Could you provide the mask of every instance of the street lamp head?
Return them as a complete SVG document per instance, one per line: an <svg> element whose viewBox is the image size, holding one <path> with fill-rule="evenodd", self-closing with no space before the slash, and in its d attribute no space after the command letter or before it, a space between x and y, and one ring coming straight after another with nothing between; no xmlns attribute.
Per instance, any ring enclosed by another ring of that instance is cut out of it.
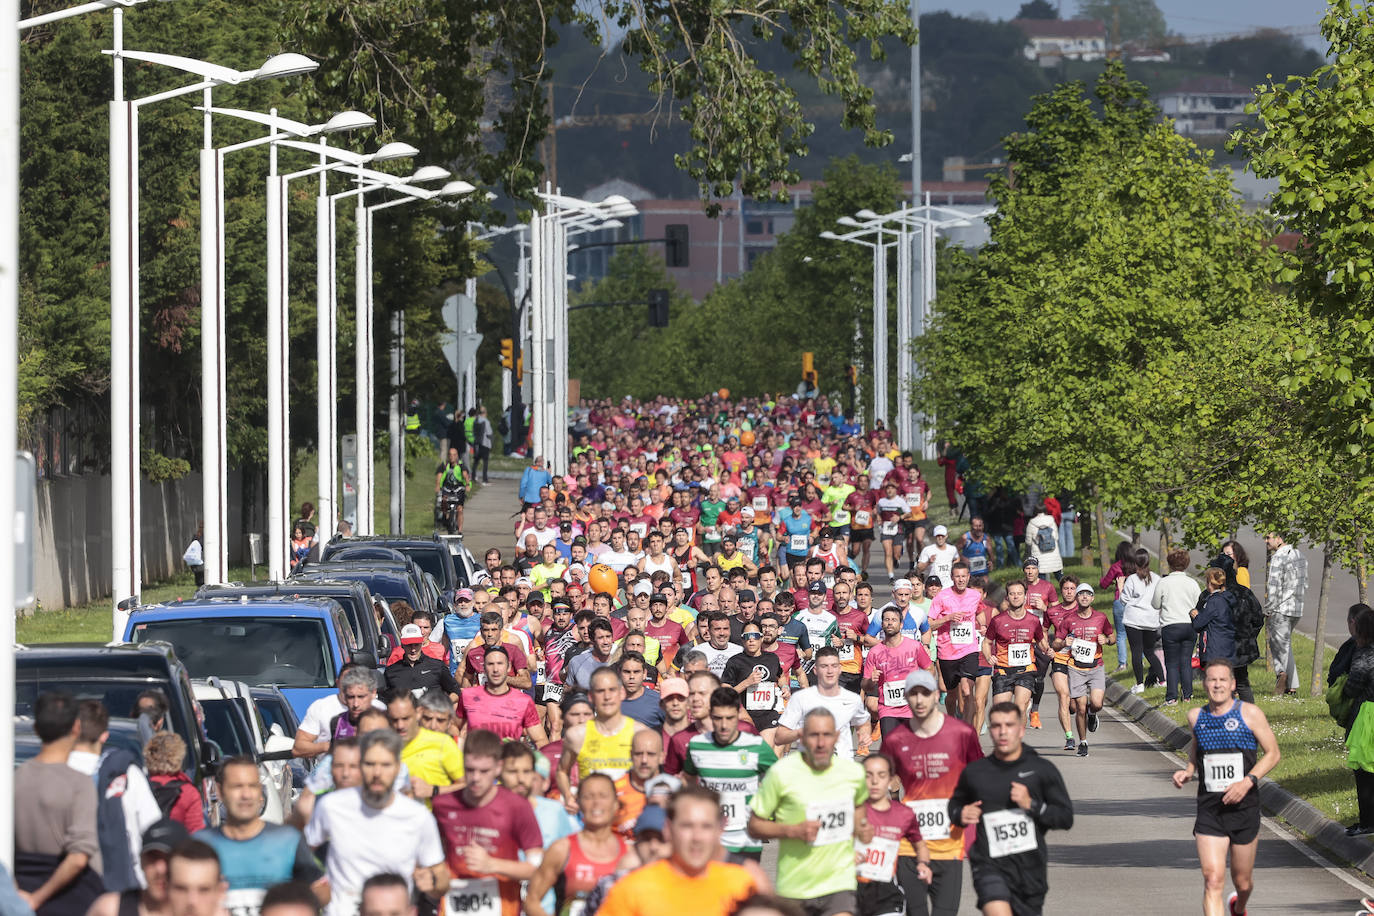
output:
<svg viewBox="0 0 1374 916"><path fill-rule="evenodd" d="M607 197L599 203L603 207L613 209L622 208L626 205L634 206L629 199L620 194L614 194Z"/></svg>
<svg viewBox="0 0 1374 916"><path fill-rule="evenodd" d="M373 162L393 160L412 157L419 154L418 149L406 143L399 141L394 141L383 145L366 159Z"/></svg>
<svg viewBox="0 0 1374 916"><path fill-rule="evenodd" d="M475 187L466 181L458 180L448 182L436 192L441 196L458 196L468 194L475 190Z"/></svg>
<svg viewBox="0 0 1374 916"><path fill-rule="evenodd" d="M898 161L902 163L910 163L913 159L913 154L910 152L908 152L903 154L898 157Z"/></svg>
<svg viewBox="0 0 1374 916"><path fill-rule="evenodd" d="M420 168L411 175L403 180L409 183L415 183L442 180L449 178L451 173L448 170L438 166L428 165Z"/></svg>
<svg viewBox="0 0 1374 916"><path fill-rule="evenodd" d="M851 216L843 216L837 219L838 224L848 227L860 227L862 224Z"/></svg>
<svg viewBox="0 0 1374 916"><path fill-rule="evenodd" d="M611 219L601 223L597 228L600 229L618 229L624 227L624 222L618 219Z"/></svg>
<svg viewBox="0 0 1374 916"><path fill-rule="evenodd" d="M872 210L866 208L858 211L856 215L862 219L866 220L870 220L879 218L879 215Z"/></svg>
<svg viewBox="0 0 1374 916"><path fill-rule="evenodd" d="M333 116L321 127L320 132L327 134L371 127L377 122L373 116L354 110L346 110Z"/></svg>
<svg viewBox="0 0 1374 916"><path fill-rule="evenodd" d="M830 240L837 240L839 237L832 231L827 230L821 232L819 235L820 238Z"/></svg>
<svg viewBox="0 0 1374 916"><path fill-rule="evenodd" d="M272 56L252 75L252 79L263 79L299 75L315 71L319 66L318 62L312 60L304 55L292 52L288 52Z"/></svg>

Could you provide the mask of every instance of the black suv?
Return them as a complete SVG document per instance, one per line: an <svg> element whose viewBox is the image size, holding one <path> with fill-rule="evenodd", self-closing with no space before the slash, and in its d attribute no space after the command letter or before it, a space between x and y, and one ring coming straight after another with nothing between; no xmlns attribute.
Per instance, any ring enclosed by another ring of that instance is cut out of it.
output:
<svg viewBox="0 0 1374 916"><path fill-rule="evenodd" d="M470 586L466 569L455 562L447 543L436 534L428 537L416 536L365 536L336 539L323 547L321 560L328 560L341 551L364 547L377 547L393 549L412 559L423 570L433 576L445 598L451 605L458 589Z"/></svg>

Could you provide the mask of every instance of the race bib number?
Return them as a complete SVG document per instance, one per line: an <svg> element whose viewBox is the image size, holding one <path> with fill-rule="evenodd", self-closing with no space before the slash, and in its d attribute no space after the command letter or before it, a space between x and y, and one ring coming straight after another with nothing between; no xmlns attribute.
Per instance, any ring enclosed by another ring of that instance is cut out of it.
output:
<svg viewBox="0 0 1374 916"><path fill-rule="evenodd" d="M539 659L536 665L535 673L536 681L542 682L545 678L545 660Z"/></svg>
<svg viewBox="0 0 1374 916"><path fill-rule="evenodd" d="M1032 646L1028 643L1017 643L1008 645L1007 653L1008 665L1014 667L1024 667L1030 665L1032 661Z"/></svg>
<svg viewBox="0 0 1374 916"><path fill-rule="evenodd" d="M899 521L884 521L881 525L881 533L885 536L894 536L898 534L899 530Z"/></svg>
<svg viewBox="0 0 1374 916"><path fill-rule="evenodd" d="M855 850L858 857L857 876L869 881L890 883L894 880L899 844L897 840L875 837L869 844L855 844Z"/></svg>
<svg viewBox="0 0 1374 916"><path fill-rule="evenodd" d="M1231 752L1229 753L1210 753L1205 756L1204 777L1204 789L1209 792L1224 792L1231 784L1245 777L1244 760L1242 752Z"/></svg>
<svg viewBox="0 0 1374 916"><path fill-rule="evenodd" d="M965 558L972 575L978 575L987 572L988 568L988 557L981 555L976 555Z"/></svg>
<svg viewBox="0 0 1374 916"><path fill-rule="evenodd" d="M689 594L692 592L692 580L690 572L683 572L681 575L681 580L683 591Z"/></svg>
<svg viewBox="0 0 1374 916"><path fill-rule="evenodd" d="M844 644L838 648L839 658L842 662L847 661L853 661L855 658L855 650L853 640L845 640Z"/></svg>
<svg viewBox="0 0 1374 916"><path fill-rule="evenodd" d="M950 823L948 815L949 797L911 801L905 803L913 812L923 839L927 841L945 839L950 837Z"/></svg>
<svg viewBox="0 0 1374 916"><path fill-rule="evenodd" d="M469 916L500 916L502 910L498 879L491 877L484 878L458 879L452 880L446 897L447 907L447 916L462 914Z"/></svg>
<svg viewBox="0 0 1374 916"><path fill-rule="evenodd" d="M755 513L766 512L769 510L769 501L767 497L763 496L754 496L751 501L751 505Z"/></svg>
<svg viewBox="0 0 1374 916"><path fill-rule="evenodd" d="M745 829L749 820L749 809L747 803L747 794L740 792L735 793L723 793L720 797L720 805L725 831L735 831Z"/></svg>
<svg viewBox="0 0 1374 916"><path fill-rule="evenodd" d="M870 512L863 510L855 511L853 520L856 527L865 528L870 528L872 525L872 518Z"/></svg>
<svg viewBox="0 0 1374 916"><path fill-rule="evenodd" d="M1091 666L1096 658L1098 645L1096 641L1076 638L1071 641L1071 654L1075 663L1080 666Z"/></svg>
<svg viewBox="0 0 1374 916"><path fill-rule="evenodd" d="M846 801L811 801L806 808L805 819L819 822L819 827L815 840L810 844L819 847L850 840L853 834L853 819L854 807Z"/></svg>
<svg viewBox="0 0 1374 916"><path fill-rule="evenodd" d="M788 540L788 551L794 554L803 554L808 550L809 544L809 539L807 534L791 534Z"/></svg>
<svg viewBox="0 0 1374 916"><path fill-rule="evenodd" d="M642 522L637 522L630 525L630 530L638 535L642 540L647 532L648 528L647 524Z"/></svg>
<svg viewBox="0 0 1374 916"><path fill-rule="evenodd" d="M981 820L988 844L989 857L996 858L1033 851L1037 846L1037 838L1035 825L1023 809L1014 809L983 813Z"/></svg>
<svg viewBox="0 0 1374 916"><path fill-rule="evenodd" d="M904 689L904 680L885 681L882 686L882 695L883 705L887 707L906 707L906 701Z"/></svg>
<svg viewBox="0 0 1374 916"><path fill-rule="evenodd" d="M714 526L704 528L703 540L714 542L721 540L719 529Z"/></svg>
<svg viewBox="0 0 1374 916"><path fill-rule="evenodd" d="M973 621L965 621L953 624L949 628L950 641L954 645L960 646L973 644L976 639L976 631Z"/></svg>
<svg viewBox="0 0 1374 916"><path fill-rule="evenodd" d="M544 701L546 704L553 703L561 703L564 692L564 685L549 682L545 682L544 693Z"/></svg>
<svg viewBox="0 0 1374 916"><path fill-rule="evenodd" d="M265 889L255 888L245 888L228 891L224 897L224 907L229 916L258 916L265 893Z"/></svg>
<svg viewBox="0 0 1374 916"><path fill-rule="evenodd" d="M750 687L746 696L746 709L750 711L765 711L774 709L777 696L777 687L775 683L769 682L763 682Z"/></svg>

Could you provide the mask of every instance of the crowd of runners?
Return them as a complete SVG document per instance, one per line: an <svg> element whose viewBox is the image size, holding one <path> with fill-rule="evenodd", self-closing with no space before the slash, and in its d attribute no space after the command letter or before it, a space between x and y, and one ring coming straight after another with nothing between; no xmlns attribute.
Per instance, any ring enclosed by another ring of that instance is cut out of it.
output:
<svg viewBox="0 0 1374 916"><path fill-rule="evenodd" d="M98 900L95 916L296 916L323 906L330 916L714 914L860 916L959 912L967 862L978 908L986 914L1040 914L1048 891L1048 831L1072 828L1073 806L1058 768L1022 740L1040 721L1046 684L1068 756L1086 759L1105 696L1104 648L1117 644L1118 626L1094 605L1095 587L1064 573L1063 507L1037 499L1011 531L989 527L965 481L966 460L946 447L939 495L883 429L864 432L823 400L725 400L594 404L565 473L552 474L537 457L521 479L510 544L485 551L484 571L441 621L417 613L401 631L402 655L382 672L351 666L302 721L295 752L316 764L289 826L264 825L254 760L231 758L219 773L225 823L190 837L179 823L160 821L142 840L144 887ZM1199 779L1197 832L1209 914L1245 912L1259 821L1257 782L1280 758L1262 711L1235 698L1231 665L1211 659L1204 670L1208 704L1193 714L1197 744L1175 783ZM70 699L53 694L35 713L40 738L64 742L81 727ZM880 544L890 600L878 602L867 571L874 542ZM1222 901L1228 855L1238 896ZM952 539L947 528L963 509L969 530ZM776 848L776 869L761 867L765 846ZM994 570L1009 569L1009 582L989 584Z"/></svg>

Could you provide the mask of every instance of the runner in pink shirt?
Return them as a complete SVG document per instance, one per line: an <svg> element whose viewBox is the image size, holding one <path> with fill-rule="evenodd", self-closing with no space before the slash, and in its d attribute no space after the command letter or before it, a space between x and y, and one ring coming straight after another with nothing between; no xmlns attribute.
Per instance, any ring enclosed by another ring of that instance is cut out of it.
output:
<svg viewBox="0 0 1374 916"><path fill-rule="evenodd" d="M937 634L937 654L947 694L947 707L950 714L971 722L974 714L974 683L978 676L979 654L982 638L976 619L983 593L969 587L970 572L967 563L961 559L954 563L951 570L952 586L941 590L932 601L929 613L929 625Z"/></svg>
<svg viewBox="0 0 1374 916"><path fill-rule="evenodd" d="M538 748L549 742L533 700L525 692L513 689L507 680L510 669L510 655L506 648L498 646L486 648L483 664L486 684L463 688L455 714L467 722L469 729L487 729L505 740L518 740L523 734Z"/></svg>
<svg viewBox="0 0 1374 916"><path fill-rule="evenodd" d="M905 697L905 681L908 674L917 669L932 670L933 663L922 642L902 635L904 615L896 606L889 606L883 611L882 624L884 639L868 651L864 666L864 688L875 691L879 702L878 717L910 719L912 714Z"/></svg>

